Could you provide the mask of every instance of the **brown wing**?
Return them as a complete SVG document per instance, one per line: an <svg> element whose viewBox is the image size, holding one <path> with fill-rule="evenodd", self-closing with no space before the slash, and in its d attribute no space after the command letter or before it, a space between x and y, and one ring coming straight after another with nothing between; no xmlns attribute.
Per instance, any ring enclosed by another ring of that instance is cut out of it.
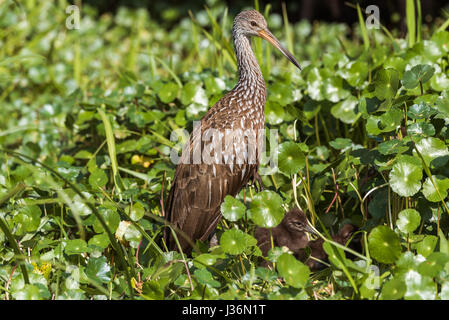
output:
<svg viewBox="0 0 449 320"><path fill-rule="evenodd" d="M167 207L167 220L183 231L194 243L198 239L204 241L215 229L221 217L220 207L226 195L230 194L234 196L241 190L242 186L246 184L249 179L249 173L245 173L242 177L242 170L236 170L236 168L231 172L230 168L225 165L215 165L215 173L212 165L201 164L197 165L190 164L180 164L177 169L175 179L170 192ZM189 253L191 248L187 240L183 236L178 234L177 236L183 251ZM168 236L168 245L170 250L177 250L176 243L172 237Z"/></svg>
<svg viewBox="0 0 449 320"><path fill-rule="evenodd" d="M220 207L226 195L236 196L244 185L257 174L258 164L245 164L241 165L233 164L232 169L226 164L193 164L194 154L201 154L205 144L202 140L202 133L209 129L215 129L223 131L241 124L241 119L238 112L234 112L228 108L232 101L232 94L228 93L211 108L201 121L201 129L195 129L189 140L188 149L183 154L177 167L168 199L166 213L166 219L185 233L194 243L198 239L204 241L215 229L221 217ZM177 237L183 250L189 254L192 248L181 233ZM170 250L177 250L177 246L170 232L166 229L166 240ZM190 161L186 161L186 157L190 157ZM263 122L258 125L263 126Z"/></svg>

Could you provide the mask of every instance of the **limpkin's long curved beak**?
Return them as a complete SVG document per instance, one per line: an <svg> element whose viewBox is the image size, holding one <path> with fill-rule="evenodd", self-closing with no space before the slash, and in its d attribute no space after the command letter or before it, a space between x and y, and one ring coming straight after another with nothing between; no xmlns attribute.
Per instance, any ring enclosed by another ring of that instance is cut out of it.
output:
<svg viewBox="0 0 449 320"><path fill-rule="evenodd" d="M258 32L258 33L260 37L268 41L269 42L276 48L291 62L300 70L302 69L300 65L295 58L286 48L282 46L278 39L267 29L263 29Z"/></svg>

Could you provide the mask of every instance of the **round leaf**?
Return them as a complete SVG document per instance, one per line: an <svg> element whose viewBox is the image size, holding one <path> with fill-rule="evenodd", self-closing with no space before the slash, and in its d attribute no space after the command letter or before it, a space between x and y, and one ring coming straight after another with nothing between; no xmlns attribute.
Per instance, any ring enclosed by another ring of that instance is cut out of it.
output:
<svg viewBox="0 0 449 320"><path fill-rule="evenodd" d="M272 191L266 190L256 194L253 199L250 205L249 215L250 215L253 222L257 225L261 227L268 228L272 228L277 226L282 220L284 216L284 211L282 208L282 200L280 196L276 193Z"/></svg>
<svg viewBox="0 0 449 320"><path fill-rule="evenodd" d="M215 264L217 259L221 257L219 256L208 253L205 253L195 257L194 260L195 266L197 266L199 268L203 268L205 264L209 266ZM198 262L200 263L195 263Z"/></svg>
<svg viewBox="0 0 449 320"><path fill-rule="evenodd" d="M140 202L136 202L131 206L127 206L125 210L133 221L137 221L141 219L144 216L145 210L143 206Z"/></svg>
<svg viewBox="0 0 449 320"><path fill-rule="evenodd" d="M113 234L116 230L120 222L120 215L115 211L109 208L103 207L99 207L98 210L99 212L102 216L107 226ZM98 219L95 219L93 226L95 232L100 233L104 231L104 229L102 225Z"/></svg>
<svg viewBox="0 0 449 320"><path fill-rule="evenodd" d="M435 71L435 69L429 65L417 65L412 68L412 69L405 72L403 78L402 83L406 89L413 89L417 87L420 81L423 83L427 82L433 75Z"/></svg>
<svg viewBox="0 0 449 320"><path fill-rule="evenodd" d="M211 76L207 78L204 81L206 89L208 95L218 94L222 92L222 91L226 89L226 85L224 81L220 78L219 78Z"/></svg>
<svg viewBox="0 0 449 320"><path fill-rule="evenodd" d="M86 269L86 275L90 278L98 282L103 283L108 283L111 279L111 270L109 265L105 256L98 257L100 258L91 257L88 262Z"/></svg>
<svg viewBox="0 0 449 320"><path fill-rule="evenodd" d="M385 226L378 226L372 230L369 236L369 248L371 256L378 261L382 263L392 263L396 261L399 257L401 253L401 246L399 237L389 227Z"/></svg>
<svg viewBox="0 0 449 320"><path fill-rule="evenodd" d="M384 284L382 288L382 294L381 296L383 300L396 300L401 299L404 295L406 291L406 286L404 282L402 280L398 279L392 279Z"/></svg>
<svg viewBox="0 0 449 320"><path fill-rule="evenodd" d="M419 254L425 257L429 256L432 252L433 252L438 240L438 237L431 235L426 235L422 241L418 242L416 246L417 252Z"/></svg>
<svg viewBox="0 0 449 320"><path fill-rule="evenodd" d="M39 288L35 285L31 284L26 284L21 290L14 293L13 295L15 299L20 300L44 300L41 296Z"/></svg>
<svg viewBox="0 0 449 320"><path fill-rule="evenodd" d="M109 245L109 238L107 234L106 233L102 233L92 237L88 242L88 245L94 245L104 249L105 248Z"/></svg>
<svg viewBox="0 0 449 320"><path fill-rule="evenodd" d="M89 183L94 189L103 187L107 184L108 180L108 177L104 171L98 168L95 168L89 177Z"/></svg>
<svg viewBox="0 0 449 320"><path fill-rule="evenodd" d="M402 111L400 109L396 108L392 108L380 116L380 121L378 124L378 128L383 132L388 132L393 131L400 127L402 121L403 115Z"/></svg>
<svg viewBox="0 0 449 320"><path fill-rule="evenodd" d="M401 196L407 197L415 194L421 189L422 169L414 160L409 159L409 157L401 157L395 164L389 174L390 183L392 190Z"/></svg>
<svg viewBox="0 0 449 320"><path fill-rule="evenodd" d="M398 215L398 219L396 223L399 229L403 232L408 233L412 233L419 225L421 221L421 219L420 215L418 211L414 209L406 209L401 211Z"/></svg>
<svg viewBox="0 0 449 320"><path fill-rule="evenodd" d="M427 166L430 166L430 164L440 167L446 164L449 158L449 153L448 148L445 143L441 140L433 137L424 138L419 140L415 145L421 155L422 155ZM414 149L414 155L416 152Z"/></svg>
<svg viewBox="0 0 449 320"><path fill-rule="evenodd" d="M195 270L194 275L200 284L206 285L212 287L218 287L220 286L220 282L219 282L213 278L212 274L205 268L201 268L203 269L199 269Z"/></svg>
<svg viewBox="0 0 449 320"><path fill-rule="evenodd" d="M426 136L426 137L435 135L435 128L431 123L421 122L419 123L414 123L408 126L407 127L407 133L411 135L417 135Z"/></svg>
<svg viewBox="0 0 449 320"><path fill-rule="evenodd" d="M422 103L411 105L407 113L408 117L412 119L421 119L428 118L435 114L436 112L435 110L431 108L427 103L421 102Z"/></svg>
<svg viewBox="0 0 449 320"><path fill-rule="evenodd" d="M432 252L426 259L426 261L424 261L418 266L418 270L420 274L424 276L435 277L444 269L445 265L449 262L449 258L445 253L439 252Z"/></svg>
<svg viewBox="0 0 449 320"><path fill-rule="evenodd" d="M322 89L324 93L325 98L330 101L334 103L335 103L346 98L348 98L348 100L353 100L348 90L343 89L343 82L342 78L335 76L329 76L327 74L322 84Z"/></svg>
<svg viewBox="0 0 449 320"><path fill-rule="evenodd" d="M399 84L398 72L395 69L390 68L386 69L380 69L376 74L374 82L375 87L375 91L376 97L381 100L390 99L394 97L397 91Z"/></svg>
<svg viewBox="0 0 449 320"><path fill-rule="evenodd" d="M448 195L449 183L449 178L442 176L433 176L434 185L431 180L429 176L424 183L422 192L427 200L433 202L438 202L445 199Z"/></svg>
<svg viewBox="0 0 449 320"><path fill-rule="evenodd" d="M80 239L76 239L72 240L69 240L66 245L64 249L65 253L69 255L82 253L87 252L88 248L87 244L84 240Z"/></svg>
<svg viewBox="0 0 449 320"><path fill-rule="evenodd" d="M360 113L357 112L358 99L352 96L351 96L346 99L332 107L331 110L332 115L336 118L347 124L351 124L355 122L359 117Z"/></svg>
<svg viewBox="0 0 449 320"><path fill-rule="evenodd" d="M285 113L284 109L279 103L275 102L268 102L266 105L265 109L265 113L267 121L269 124L274 125L280 124L284 121L284 117Z"/></svg>
<svg viewBox="0 0 449 320"><path fill-rule="evenodd" d="M206 93L201 84L194 82L189 82L183 86L183 88L181 92L181 96L180 101L181 99L182 104L187 105L194 103L201 105L207 105L209 101L208 100Z"/></svg>
<svg viewBox="0 0 449 320"><path fill-rule="evenodd" d="M198 83L192 81L185 84L184 85L181 91L181 97L180 99L183 105L188 105L193 102L192 101L195 94L198 89L201 88L201 85L197 84Z"/></svg>
<svg viewBox="0 0 449 320"><path fill-rule="evenodd" d="M276 266L280 276L283 277L286 283L296 288L303 288L306 284L310 275L310 271L308 267L296 259L292 255L285 253L278 258Z"/></svg>
<svg viewBox="0 0 449 320"><path fill-rule="evenodd" d="M403 147L403 144L401 140L389 140L384 142L383 142L378 145L378 151L382 154L384 155L395 154L402 151L406 151L409 147Z"/></svg>
<svg viewBox="0 0 449 320"><path fill-rule="evenodd" d="M41 219L41 209L36 205L31 205L33 206L28 206L21 208L19 213L13 217L13 221L17 224L18 228L17 227L16 233L20 235L26 232L31 232L35 231L39 227Z"/></svg>
<svg viewBox="0 0 449 320"><path fill-rule="evenodd" d="M176 83L172 82L168 82L161 87L158 93L159 97L162 102L167 103L172 102L177 96L179 91L179 87Z"/></svg>
<svg viewBox="0 0 449 320"><path fill-rule="evenodd" d="M237 255L242 253L249 247L256 245L257 241L251 236L238 229L232 229L224 232L220 239L220 244L224 252L234 255Z"/></svg>
<svg viewBox="0 0 449 320"><path fill-rule="evenodd" d="M396 262L397 271L401 273L402 274L404 274L412 270L417 270L418 265L422 262L426 260L425 259L422 255L418 254L416 255L410 251L405 251L407 252L402 253L398 260Z"/></svg>
<svg viewBox="0 0 449 320"><path fill-rule="evenodd" d="M225 218L226 219L230 221L237 221L244 216L246 209L245 205L240 201L229 195L227 195L224 200L224 201L221 206L221 210L222 214Z"/></svg>
<svg viewBox="0 0 449 320"><path fill-rule="evenodd" d="M418 272L414 271L410 271L405 274L405 280L407 288L404 298L407 300L430 300L435 299L436 295L436 291L435 284L430 277L426 276L421 276Z"/></svg>
<svg viewBox="0 0 449 320"><path fill-rule="evenodd" d="M279 156L278 160L279 170L288 175L289 176L296 173L300 170L305 167L305 157L300 148L298 144L290 141L282 143L279 147Z"/></svg>
<svg viewBox="0 0 449 320"><path fill-rule="evenodd" d="M368 71L369 69L366 62L361 61L357 61L353 63L352 63L348 69L344 70L343 69L342 75L348 82L351 86L356 87L358 87L362 85L366 79L368 75Z"/></svg>
<svg viewBox="0 0 449 320"><path fill-rule="evenodd" d="M353 143L351 139L347 138L341 138L339 137L334 140L329 142L329 145L335 149L339 150L342 149L347 149L351 147L352 147Z"/></svg>

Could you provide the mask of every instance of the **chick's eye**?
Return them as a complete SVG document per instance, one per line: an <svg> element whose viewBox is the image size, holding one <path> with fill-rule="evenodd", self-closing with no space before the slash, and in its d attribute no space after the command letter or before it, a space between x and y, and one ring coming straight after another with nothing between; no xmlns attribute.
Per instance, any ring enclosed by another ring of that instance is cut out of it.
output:
<svg viewBox="0 0 449 320"><path fill-rule="evenodd" d="M254 21L249 22L252 24L250 25L254 27L257 26L257 23Z"/></svg>

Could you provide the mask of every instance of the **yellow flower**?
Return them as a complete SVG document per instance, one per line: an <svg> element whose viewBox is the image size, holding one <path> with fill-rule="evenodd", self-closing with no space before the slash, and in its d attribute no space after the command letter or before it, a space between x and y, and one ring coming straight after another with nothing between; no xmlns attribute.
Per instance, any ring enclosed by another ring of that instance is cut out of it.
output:
<svg viewBox="0 0 449 320"><path fill-rule="evenodd" d="M135 155L133 155L131 159L131 164L137 164L142 163L143 159L143 156Z"/></svg>
<svg viewBox="0 0 449 320"><path fill-rule="evenodd" d="M32 263L32 264L34 268L33 272L40 274L41 274L48 280L50 274L52 269L52 267L51 263L43 262L41 266L39 267L37 263L33 262Z"/></svg>

